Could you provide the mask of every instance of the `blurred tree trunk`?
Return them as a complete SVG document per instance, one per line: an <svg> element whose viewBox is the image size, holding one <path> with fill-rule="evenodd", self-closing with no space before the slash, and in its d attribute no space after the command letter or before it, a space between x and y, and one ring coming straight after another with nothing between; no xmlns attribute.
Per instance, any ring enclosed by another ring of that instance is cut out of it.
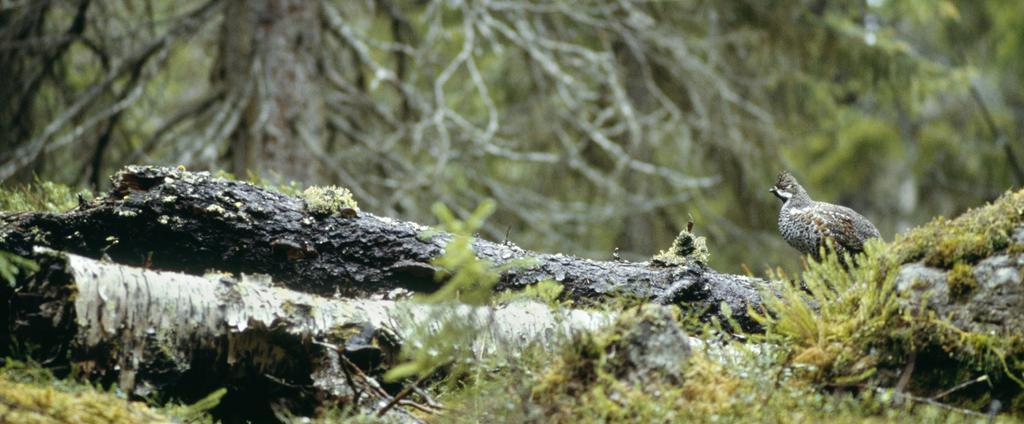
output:
<svg viewBox="0 0 1024 424"><path fill-rule="evenodd" d="M302 0L230 0L225 9L219 51L219 63L214 69L213 81L223 86L228 98L237 102L242 111L239 122L230 135L228 154L232 171L239 176L251 172L265 177L276 173L284 180L313 181L318 173L318 155L322 154L323 136L325 129L322 100L319 96L317 54L321 47L318 2Z"/></svg>

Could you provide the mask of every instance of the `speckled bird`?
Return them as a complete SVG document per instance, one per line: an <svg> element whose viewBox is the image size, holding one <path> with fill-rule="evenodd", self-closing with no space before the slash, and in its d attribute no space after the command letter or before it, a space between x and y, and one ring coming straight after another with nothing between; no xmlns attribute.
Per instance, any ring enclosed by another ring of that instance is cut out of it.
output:
<svg viewBox="0 0 1024 424"><path fill-rule="evenodd" d="M778 175L777 182L769 191L783 201L778 222L779 230L783 238L792 246L804 254L808 254L820 261L819 248L824 245L826 239L831 239L835 249L841 258L844 253L855 254L863 251L865 242L871 238L880 237L880 233L868 219L849 208L824 202L814 201L790 173L783 171Z"/></svg>

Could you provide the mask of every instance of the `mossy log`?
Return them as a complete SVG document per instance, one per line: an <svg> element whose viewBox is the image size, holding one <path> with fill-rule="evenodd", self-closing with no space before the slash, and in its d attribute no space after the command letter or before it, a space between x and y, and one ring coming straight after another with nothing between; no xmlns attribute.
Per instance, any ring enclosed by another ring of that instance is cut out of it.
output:
<svg viewBox="0 0 1024 424"><path fill-rule="evenodd" d="M141 397L150 395L194 401L219 388L228 387L219 416L264 421L278 408L307 417L321 406L353 407L372 414L396 392L376 378L395 363L401 343L414 331L440 331L429 325L446 320L479 323L480 332L468 350L477 359L496 352L508 353L530 345L554 348L575 333L592 332L611 323L613 316L598 312L553 309L537 302L519 301L500 307L474 307L466 305L432 305L365 299L332 299L276 287L265 277L234 277L218 274L200 276L154 271L103 262L37 247L34 257L41 270L12 288L4 287L3 339L31 349L33 357L51 367L67 369ZM413 418L400 408L391 408L405 422Z"/></svg>
<svg viewBox="0 0 1024 424"><path fill-rule="evenodd" d="M317 294L362 297L385 294L399 287L415 292L429 292L439 287L432 260L442 254L451 236L415 223L399 221L350 208L311 208L307 201L250 184L171 168L130 166L112 176L112 192L64 214L30 213L4 217L6 224L0 235L0 248L28 255L35 244L95 258L108 257L121 264L198 274L211 269L234 273L262 273L291 289ZM498 289L518 289L547 279L563 285L562 297L585 305L612 298L627 298L642 302L671 303L724 321L720 305L727 304L735 321L746 330L758 330L758 325L747 314L748 306L759 304L758 279L719 273L699 263L665 266L650 262L596 261L566 255L529 252L514 245L477 239L472 246L479 257L499 266L526 259L531 265L503 270Z"/></svg>

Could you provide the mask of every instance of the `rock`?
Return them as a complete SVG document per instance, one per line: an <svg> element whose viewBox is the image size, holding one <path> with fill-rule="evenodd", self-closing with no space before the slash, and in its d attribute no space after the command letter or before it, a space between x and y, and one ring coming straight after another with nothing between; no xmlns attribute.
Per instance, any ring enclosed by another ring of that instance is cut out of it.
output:
<svg viewBox="0 0 1024 424"><path fill-rule="evenodd" d="M896 288L899 293L908 293L907 304L903 306L918 308L923 300L927 298L928 308L937 308L949 303L949 293L945 271L918 263L914 263L901 266L896 281Z"/></svg>
<svg viewBox="0 0 1024 424"><path fill-rule="evenodd" d="M962 330L989 334L1021 332L1024 328L1024 284L1021 277L1024 266L1024 255L999 254L982 260L973 266L972 273L978 285L961 299L950 296L947 271L917 263L901 266L896 282L897 291L908 294L905 307L919 308L923 300L927 299L927 306L937 317L948 320Z"/></svg>
<svg viewBox="0 0 1024 424"><path fill-rule="evenodd" d="M1011 236L1011 242L1020 245L1024 245L1024 226L1016 228Z"/></svg>

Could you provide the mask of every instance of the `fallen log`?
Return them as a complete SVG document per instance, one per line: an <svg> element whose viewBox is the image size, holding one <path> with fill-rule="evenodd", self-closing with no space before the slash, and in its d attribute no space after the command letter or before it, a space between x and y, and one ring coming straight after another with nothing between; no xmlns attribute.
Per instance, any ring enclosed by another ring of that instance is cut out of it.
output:
<svg viewBox="0 0 1024 424"><path fill-rule="evenodd" d="M102 383L116 383L134 395L158 394L194 400L225 384L231 389L220 408L251 413L246 419L261 420L280 410L310 416L323 405L350 405L411 421L410 407L436 412L436 406L402 397L412 391L382 383L376 377L391 366L403 338L448 313L460 321L481 323L481 341L466 342L473 357L532 343L551 349L572 332L591 332L609 323L607 315L577 311L553 311L532 303L487 309L455 304L440 309L378 300L328 298L323 295L370 296L398 288L427 292L437 288L435 259L453 237L423 227L345 208L326 213L306 201L238 182L163 168L127 168L114 178L114 191L64 214L28 213L2 216L0 248L36 258L42 270L13 287L0 284L0 317L6 317L0 344L27 347L33 358L53 367L88 375ZM878 376L870 384L897 384L897 389L970 400L985 395L1008 403L1020 393L1022 357L1020 351L1021 269L1024 259L1024 192L1017 192L951 221L938 220L884 247L891 262L858 277L857 285L872 290L891 277L899 308L886 309L892 328L859 326L851 337L827 339L846 362L836 362L834 378L852 369L856 377ZM719 305L728 305L741 327L757 328L746 316L747 306L760 304L755 279L719 274L697 262L669 267L652 263L600 262L560 255L535 254L510 245L477 240L472 244L477 255L499 265L531 257L533 265L503 271L501 288L517 288L548 279L563 283L563 296L583 303L618 297L701 309L705 317L724 317ZM633 338L614 328L603 355L629 359L613 369L617 378L643 385L660 376L677 385L681 370L676 359L709 345L661 324L673 314L645 317ZM872 317L855 308L822 316L815 307L786 318L785 308L770 310L782 320L849 323L845 316ZM114 265L68 254L33 250L35 245L59 247L136 266ZM234 273L206 277L146 270L142 268L182 270L197 274L212 268ZM244 274L258 271L270 273L288 289ZM965 391L961 382L990 381L990 396L983 387ZM798 294L788 306L824 305ZM827 277L842 280L846 267L834 266ZM801 352L821 352L813 336L811 346L800 345ZM796 355L795 363L824 356ZM849 368L850 363L872 367L875 371ZM845 346L834 341L858 337ZM621 346L644 345L635 352Z"/></svg>
<svg viewBox="0 0 1024 424"><path fill-rule="evenodd" d="M475 360L497 353L510 353L532 345L554 350L575 333L590 332L610 324L613 316L598 312L553 309L537 302L519 301L500 307L474 307L462 304L433 305L362 299L332 299L273 286L266 277L215 275L200 276L145 270L39 248L33 256L41 271L2 292L4 340L32 347L33 358L52 368L71 370L102 384L112 384L135 396L155 395L193 401L221 387L230 388L220 407L229 416L261 422L272 418L278 409L307 417L323 406L356 407L373 414L382 402L393 401L394 392L376 378L395 363L400 346L415 331L440 331L441 322L476 323L466 354ZM399 400L387 411L403 421L414 420L405 407L431 408Z"/></svg>
<svg viewBox="0 0 1024 424"><path fill-rule="evenodd" d="M250 184L172 168L131 166L114 175L112 192L64 214L28 213L6 216L0 234L0 248L26 256L36 244L93 258L108 257L121 264L199 274L211 269L234 273L261 273L292 289L316 294L366 298L399 288L429 293L440 286L435 277L439 269L430 262L442 254L451 236L414 223L377 216L345 206L327 211L313 204L317 200L292 197ZM517 289L549 279L563 285L562 298L585 304L612 298L677 305L706 317L726 322L721 305L727 305L733 319L745 330L759 330L758 324L747 315L748 307L760 305L758 287L762 280L716 272L698 261L671 267L650 262L596 261L566 255L529 252L514 245L477 239L472 245L477 256L498 266L528 259L531 265L503 270L498 289Z"/></svg>

